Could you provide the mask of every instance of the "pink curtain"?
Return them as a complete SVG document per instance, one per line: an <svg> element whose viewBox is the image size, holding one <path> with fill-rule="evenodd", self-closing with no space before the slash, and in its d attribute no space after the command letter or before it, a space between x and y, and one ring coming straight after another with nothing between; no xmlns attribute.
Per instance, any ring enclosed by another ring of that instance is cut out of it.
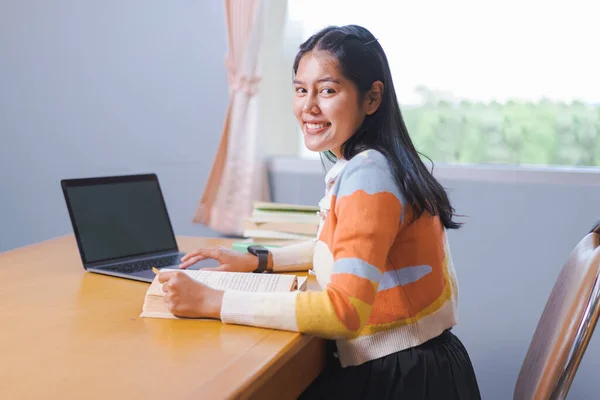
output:
<svg viewBox="0 0 600 400"><path fill-rule="evenodd" d="M242 220L251 213L253 200L269 200L269 193L267 173L258 144L259 139L258 120L258 102L256 96L259 80L259 59L264 19L263 0L225 0L228 35L228 54L225 62L228 72L228 81L230 92L230 99L219 146L204 192L194 218L194 222L203 224L221 233L237 235L242 234Z"/></svg>

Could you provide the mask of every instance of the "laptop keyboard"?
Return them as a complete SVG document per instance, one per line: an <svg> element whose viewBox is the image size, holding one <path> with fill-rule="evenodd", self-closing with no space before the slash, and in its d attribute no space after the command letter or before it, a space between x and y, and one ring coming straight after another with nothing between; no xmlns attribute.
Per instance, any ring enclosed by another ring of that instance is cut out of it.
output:
<svg viewBox="0 0 600 400"><path fill-rule="evenodd" d="M178 255L175 256L172 255L164 257L137 261L119 264L114 266L102 268L105 270L128 273L138 272L139 271L151 269L153 267L159 268L172 265L177 265L180 263L180 259Z"/></svg>

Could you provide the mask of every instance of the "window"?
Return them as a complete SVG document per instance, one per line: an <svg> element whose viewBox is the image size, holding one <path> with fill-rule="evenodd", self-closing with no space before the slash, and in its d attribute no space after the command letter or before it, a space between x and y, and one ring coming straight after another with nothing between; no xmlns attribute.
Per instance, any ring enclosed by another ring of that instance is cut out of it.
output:
<svg viewBox="0 0 600 400"><path fill-rule="evenodd" d="M595 20L600 10L600 3L584 0L548 2L541 0L507 0L491 2L474 0L441 0L394 2L387 0L287 0L286 48L296 49L299 43L326 25L360 24L371 30L385 50L389 60L397 93L409 131L418 149L435 161L453 163L484 163L577 165L600 166L600 80L597 76L600 69L600 54L597 50L598 27ZM301 156L316 157L299 144Z"/></svg>

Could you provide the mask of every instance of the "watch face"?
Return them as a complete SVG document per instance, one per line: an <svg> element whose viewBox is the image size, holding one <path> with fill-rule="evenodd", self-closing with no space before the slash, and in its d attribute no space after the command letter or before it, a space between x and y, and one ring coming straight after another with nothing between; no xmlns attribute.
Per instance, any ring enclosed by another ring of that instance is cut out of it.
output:
<svg viewBox="0 0 600 400"><path fill-rule="evenodd" d="M249 252L256 254L264 254L268 253L268 249L262 246L249 246L248 249Z"/></svg>

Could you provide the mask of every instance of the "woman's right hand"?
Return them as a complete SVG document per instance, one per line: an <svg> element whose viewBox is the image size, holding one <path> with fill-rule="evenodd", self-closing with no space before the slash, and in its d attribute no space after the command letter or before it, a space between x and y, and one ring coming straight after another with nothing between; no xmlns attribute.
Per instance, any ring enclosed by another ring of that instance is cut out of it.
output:
<svg viewBox="0 0 600 400"><path fill-rule="evenodd" d="M185 269L199 261L209 258L214 259L219 262L220 266L212 268L201 268L205 270L239 272L252 272L256 270L258 266L258 258L250 253L246 253L230 250L224 247L220 247L218 248L200 249L187 253L181 260L180 269Z"/></svg>

